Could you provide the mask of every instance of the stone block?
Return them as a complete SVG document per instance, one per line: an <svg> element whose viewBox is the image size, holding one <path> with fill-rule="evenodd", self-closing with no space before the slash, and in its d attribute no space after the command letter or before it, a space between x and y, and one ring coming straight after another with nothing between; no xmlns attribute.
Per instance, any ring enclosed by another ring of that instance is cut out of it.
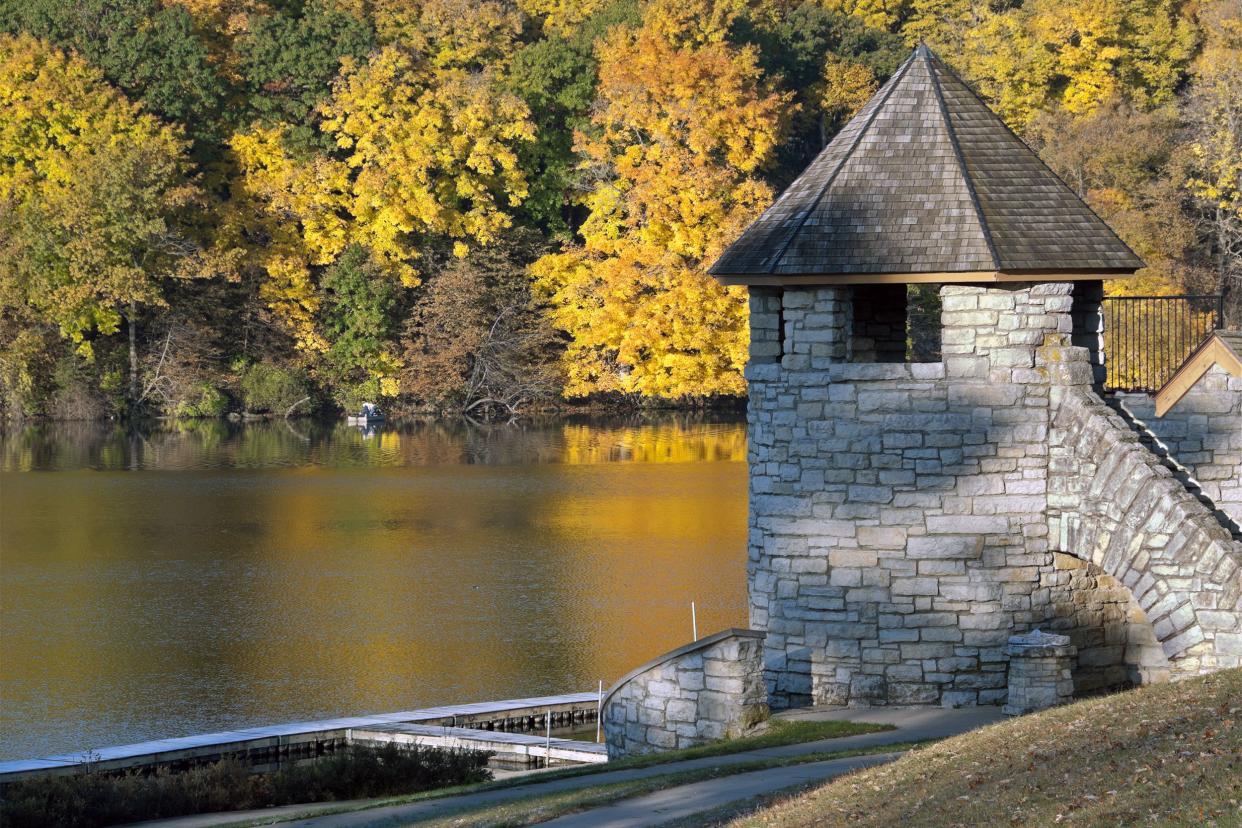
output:
<svg viewBox="0 0 1242 828"><path fill-rule="evenodd" d="M983 550L983 538L976 536L960 536L939 535L935 536L911 537L907 543L907 553L910 558L917 559L931 558L940 559L968 559L977 558Z"/></svg>

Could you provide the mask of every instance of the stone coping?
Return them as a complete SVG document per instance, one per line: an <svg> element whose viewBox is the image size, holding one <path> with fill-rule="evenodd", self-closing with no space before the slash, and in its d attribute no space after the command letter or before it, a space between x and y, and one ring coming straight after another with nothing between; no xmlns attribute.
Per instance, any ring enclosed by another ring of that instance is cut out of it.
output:
<svg viewBox="0 0 1242 828"><path fill-rule="evenodd" d="M762 639L767 637L765 632L757 630L738 628L728 628L662 654L629 671L612 686L604 696L600 706L600 717L613 695L633 679L645 672L677 658L711 646L733 637Z"/></svg>
<svg viewBox="0 0 1242 828"><path fill-rule="evenodd" d="M947 374L946 362L908 363L860 363L831 361L823 365L808 364L795 366L800 357L788 356L782 360L750 361L744 371L746 379L753 381L775 381L780 379L784 370L813 370L825 372L828 382L891 381L929 381L945 379Z"/></svg>

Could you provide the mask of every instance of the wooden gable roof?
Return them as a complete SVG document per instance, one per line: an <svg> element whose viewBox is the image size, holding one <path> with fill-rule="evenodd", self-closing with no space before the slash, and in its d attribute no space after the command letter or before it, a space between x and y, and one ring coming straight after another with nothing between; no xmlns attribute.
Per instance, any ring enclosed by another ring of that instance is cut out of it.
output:
<svg viewBox="0 0 1242 828"><path fill-rule="evenodd" d="M1205 340L1183 363L1174 374L1155 395L1156 417L1162 417L1182 399L1213 366L1219 365L1234 376L1242 377L1242 331L1218 330L1211 333Z"/></svg>

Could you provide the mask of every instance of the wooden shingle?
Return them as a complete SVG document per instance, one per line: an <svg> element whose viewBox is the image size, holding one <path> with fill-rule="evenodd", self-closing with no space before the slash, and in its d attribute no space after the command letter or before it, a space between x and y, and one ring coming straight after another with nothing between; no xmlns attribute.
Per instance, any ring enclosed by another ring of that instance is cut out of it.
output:
<svg viewBox="0 0 1242 828"><path fill-rule="evenodd" d="M921 45L783 194L725 252L709 271L728 284L842 284L876 281L999 281L1107 278L1132 273L1144 263L927 47Z"/></svg>

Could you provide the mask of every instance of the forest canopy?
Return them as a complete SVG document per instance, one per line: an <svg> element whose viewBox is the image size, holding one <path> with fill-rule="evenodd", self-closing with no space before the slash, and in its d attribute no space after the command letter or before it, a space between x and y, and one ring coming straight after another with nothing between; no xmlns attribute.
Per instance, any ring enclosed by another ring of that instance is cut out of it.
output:
<svg viewBox="0 0 1242 828"><path fill-rule="evenodd" d="M366 399L396 410L514 412L562 399L689 404L740 396L747 343L745 294L708 278L706 268L807 164L920 41L933 47L1148 262L1137 278L1109 284L1111 290L1143 295L1219 291L1242 297L1242 13L1232 0L120 0L0 0L0 403L6 416L215 415L353 408Z"/></svg>

